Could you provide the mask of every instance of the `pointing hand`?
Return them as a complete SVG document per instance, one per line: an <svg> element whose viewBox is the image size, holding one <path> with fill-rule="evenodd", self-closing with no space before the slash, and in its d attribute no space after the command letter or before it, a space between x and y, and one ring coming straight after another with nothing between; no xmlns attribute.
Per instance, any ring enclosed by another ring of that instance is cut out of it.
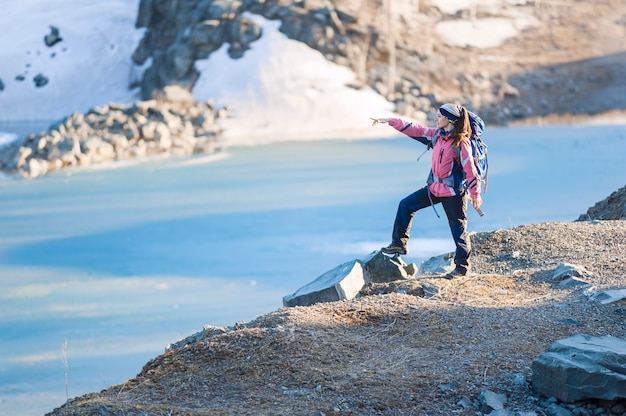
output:
<svg viewBox="0 0 626 416"><path fill-rule="evenodd" d="M387 123L389 122L389 118L370 118L373 122L372 121L372 126L375 126L380 123Z"/></svg>

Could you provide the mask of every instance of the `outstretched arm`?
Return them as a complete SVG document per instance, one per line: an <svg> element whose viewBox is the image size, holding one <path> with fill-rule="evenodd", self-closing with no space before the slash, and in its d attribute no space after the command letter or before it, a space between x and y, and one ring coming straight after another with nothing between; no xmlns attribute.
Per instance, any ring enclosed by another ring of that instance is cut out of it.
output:
<svg viewBox="0 0 626 416"><path fill-rule="evenodd" d="M372 122L372 126L376 126L378 124L389 124L391 127L415 140L420 142L430 147L432 147L433 140L437 130L436 128L429 128L416 124L411 123L398 118L375 118L371 117Z"/></svg>

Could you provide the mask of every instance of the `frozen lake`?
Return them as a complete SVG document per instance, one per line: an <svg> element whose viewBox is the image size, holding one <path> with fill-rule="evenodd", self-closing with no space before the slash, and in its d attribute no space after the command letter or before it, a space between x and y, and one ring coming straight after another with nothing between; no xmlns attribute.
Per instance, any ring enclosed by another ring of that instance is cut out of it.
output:
<svg viewBox="0 0 626 416"><path fill-rule="evenodd" d="M226 326L281 308L283 297L343 262L362 257L388 243L398 200L424 185L429 167L428 156L415 163L424 146L410 139L400 138L356 141L337 140L281 143L232 149L214 156L154 161L139 164L56 173L33 180L2 180L0 189L0 415L40 415L64 403L66 394L62 347L67 340L68 386L70 398L120 383L137 374L145 362L164 351L165 346L202 329L203 324ZM625 183L626 126L604 126L489 129L486 136L489 147L490 171L489 189L484 199L485 218L470 210L470 230L481 231L547 221L571 221ZM416 214L407 262L416 262L453 249L445 218L438 219L431 208Z"/></svg>

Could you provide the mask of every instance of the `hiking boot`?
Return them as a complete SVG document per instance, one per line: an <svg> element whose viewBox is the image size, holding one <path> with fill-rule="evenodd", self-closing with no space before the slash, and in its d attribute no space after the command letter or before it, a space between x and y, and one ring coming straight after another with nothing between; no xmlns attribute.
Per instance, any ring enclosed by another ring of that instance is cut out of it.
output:
<svg viewBox="0 0 626 416"><path fill-rule="evenodd" d="M443 277L446 279L451 280L457 277L465 276L468 272L466 268L456 267L454 270L448 273Z"/></svg>
<svg viewBox="0 0 626 416"><path fill-rule="evenodd" d="M401 246L395 246L391 243L390 245L381 249L382 252L386 254L400 254L405 255L409 252L408 251L407 249Z"/></svg>

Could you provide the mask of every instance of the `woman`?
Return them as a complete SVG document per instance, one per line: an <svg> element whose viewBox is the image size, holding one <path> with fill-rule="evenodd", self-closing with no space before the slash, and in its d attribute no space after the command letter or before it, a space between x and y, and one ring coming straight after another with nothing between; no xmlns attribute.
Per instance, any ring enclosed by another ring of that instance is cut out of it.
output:
<svg viewBox="0 0 626 416"><path fill-rule="evenodd" d="M471 246L467 230L467 208L468 196L475 210L479 210L482 203L480 182L471 159L471 146L469 140L471 133L470 123L467 108L447 103L440 107L435 118L436 128L429 128L394 118L372 118L374 126L380 123L386 123L408 136L433 148L431 170L426 186L401 200L399 204L393 228L391 244L381 250L388 254L407 254L411 225L415 212L423 208L439 203L443 206L456 247L454 260L456 269L444 276L449 279L467 274L470 267L469 260Z"/></svg>

